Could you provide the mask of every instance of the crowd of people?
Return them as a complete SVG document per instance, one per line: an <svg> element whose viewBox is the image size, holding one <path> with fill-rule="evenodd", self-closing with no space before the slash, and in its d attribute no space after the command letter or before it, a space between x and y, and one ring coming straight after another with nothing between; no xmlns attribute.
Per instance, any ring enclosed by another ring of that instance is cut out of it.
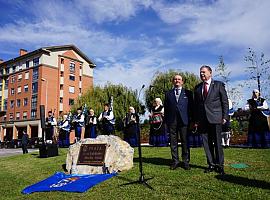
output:
<svg viewBox="0 0 270 200"><path fill-rule="evenodd" d="M172 164L169 168L173 170L179 167L181 162L184 169L189 170L190 152L190 147L194 147L203 146L205 152L208 168L204 171L207 173L215 171L220 174L224 175L224 157L223 148L229 146L231 134L230 126L231 118L234 112L231 100L228 98L224 83L213 79L211 66L201 66L200 73L201 82L195 87L193 92L183 87L184 83L183 77L177 74L172 78L173 88L165 93L164 105L160 98L155 98L153 102L149 117L150 130L149 133L149 145L158 147L165 146L170 146L171 152ZM69 114L64 116L58 123L50 110L46 119L46 140L57 142L60 147L68 147L70 144L69 138L71 129L75 129L75 142L83 138L95 138L97 135L97 125L100 124L99 132L104 135L114 134L115 117L110 104L104 104L104 109L97 118L93 109L85 110L80 107L75 115ZM250 110L250 114L248 132L248 145L251 147L270 147L269 114L270 116L269 108L265 99L260 96L260 91L255 89L246 106L246 110ZM128 142L131 146L136 147L140 141L139 135L140 129L140 119L134 108L130 106L123 120L123 128L124 140ZM178 145L181 140L181 155L182 163L179 159ZM27 153L27 149L23 148L24 153Z"/></svg>

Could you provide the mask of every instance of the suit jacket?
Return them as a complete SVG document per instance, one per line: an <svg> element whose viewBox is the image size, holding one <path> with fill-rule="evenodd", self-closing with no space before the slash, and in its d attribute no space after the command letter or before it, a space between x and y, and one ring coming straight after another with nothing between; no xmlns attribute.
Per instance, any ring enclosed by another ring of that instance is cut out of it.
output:
<svg viewBox="0 0 270 200"><path fill-rule="evenodd" d="M183 122L184 125L188 125L191 120L192 116L193 97L193 93L189 90L182 88L181 92L179 96L178 102L177 102L174 89L169 90L165 95L164 108L164 119L166 124L168 125L172 124L177 116L177 113L179 113Z"/></svg>
<svg viewBox="0 0 270 200"><path fill-rule="evenodd" d="M195 87L194 94L194 106L195 110L194 116L196 124L197 123L203 122L207 119L209 123L216 124L221 124L223 119L229 120L229 115L228 117L229 110L229 106L227 94L224 83L220 81L216 81L212 79L211 84L210 84L207 97L204 99L202 92L203 82L199 84Z"/></svg>

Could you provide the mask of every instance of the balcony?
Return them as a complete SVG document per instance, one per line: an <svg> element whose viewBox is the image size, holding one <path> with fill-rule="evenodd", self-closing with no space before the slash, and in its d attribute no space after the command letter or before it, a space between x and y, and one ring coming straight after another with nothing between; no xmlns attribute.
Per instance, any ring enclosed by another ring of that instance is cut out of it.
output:
<svg viewBox="0 0 270 200"><path fill-rule="evenodd" d="M63 111L63 103L60 103L59 106L59 111Z"/></svg>
<svg viewBox="0 0 270 200"><path fill-rule="evenodd" d="M60 84L63 85L64 83L64 77L60 77Z"/></svg>
<svg viewBox="0 0 270 200"><path fill-rule="evenodd" d="M60 69L61 72L64 72L64 64L61 64Z"/></svg>
<svg viewBox="0 0 270 200"><path fill-rule="evenodd" d="M64 95L63 96L64 92L63 90L60 90L60 95L59 93L60 97L63 97Z"/></svg>

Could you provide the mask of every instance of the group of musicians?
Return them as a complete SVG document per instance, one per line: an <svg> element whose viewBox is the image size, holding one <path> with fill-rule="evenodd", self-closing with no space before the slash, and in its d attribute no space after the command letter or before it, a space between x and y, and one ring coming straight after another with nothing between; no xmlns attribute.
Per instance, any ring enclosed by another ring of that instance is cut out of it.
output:
<svg viewBox="0 0 270 200"><path fill-rule="evenodd" d="M77 109L77 113L73 116L70 111L67 115L63 115L61 119L58 122L51 111L48 112L48 116L46 118L46 129L45 131L46 135L45 140L46 138L47 143L55 143L62 147L68 147L70 144L70 134L71 130L75 131L75 142L79 141L82 137L85 138L95 138L97 134L97 123L100 122L101 124L101 130L103 135L109 135L113 133L114 129L115 120L113 112L110 108L110 104L105 104L103 112L99 115L98 119L96 116L93 109L87 110L80 107Z"/></svg>

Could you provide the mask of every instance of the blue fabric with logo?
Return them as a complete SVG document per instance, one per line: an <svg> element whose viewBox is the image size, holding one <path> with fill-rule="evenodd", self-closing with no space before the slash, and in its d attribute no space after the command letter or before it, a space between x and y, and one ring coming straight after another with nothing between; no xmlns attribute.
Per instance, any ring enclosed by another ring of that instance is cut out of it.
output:
<svg viewBox="0 0 270 200"><path fill-rule="evenodd" d="M64 173L60 172L56 172L54 175L48 178L30 186L29 186L22 190L23 195L24 194L30 194L34 192L58 191L73 192L81 192L81 193L86 191L90 188L112 177L117 175L117 173L106 174L102 174L82 175L76 174L68 175Z"/></svg>

